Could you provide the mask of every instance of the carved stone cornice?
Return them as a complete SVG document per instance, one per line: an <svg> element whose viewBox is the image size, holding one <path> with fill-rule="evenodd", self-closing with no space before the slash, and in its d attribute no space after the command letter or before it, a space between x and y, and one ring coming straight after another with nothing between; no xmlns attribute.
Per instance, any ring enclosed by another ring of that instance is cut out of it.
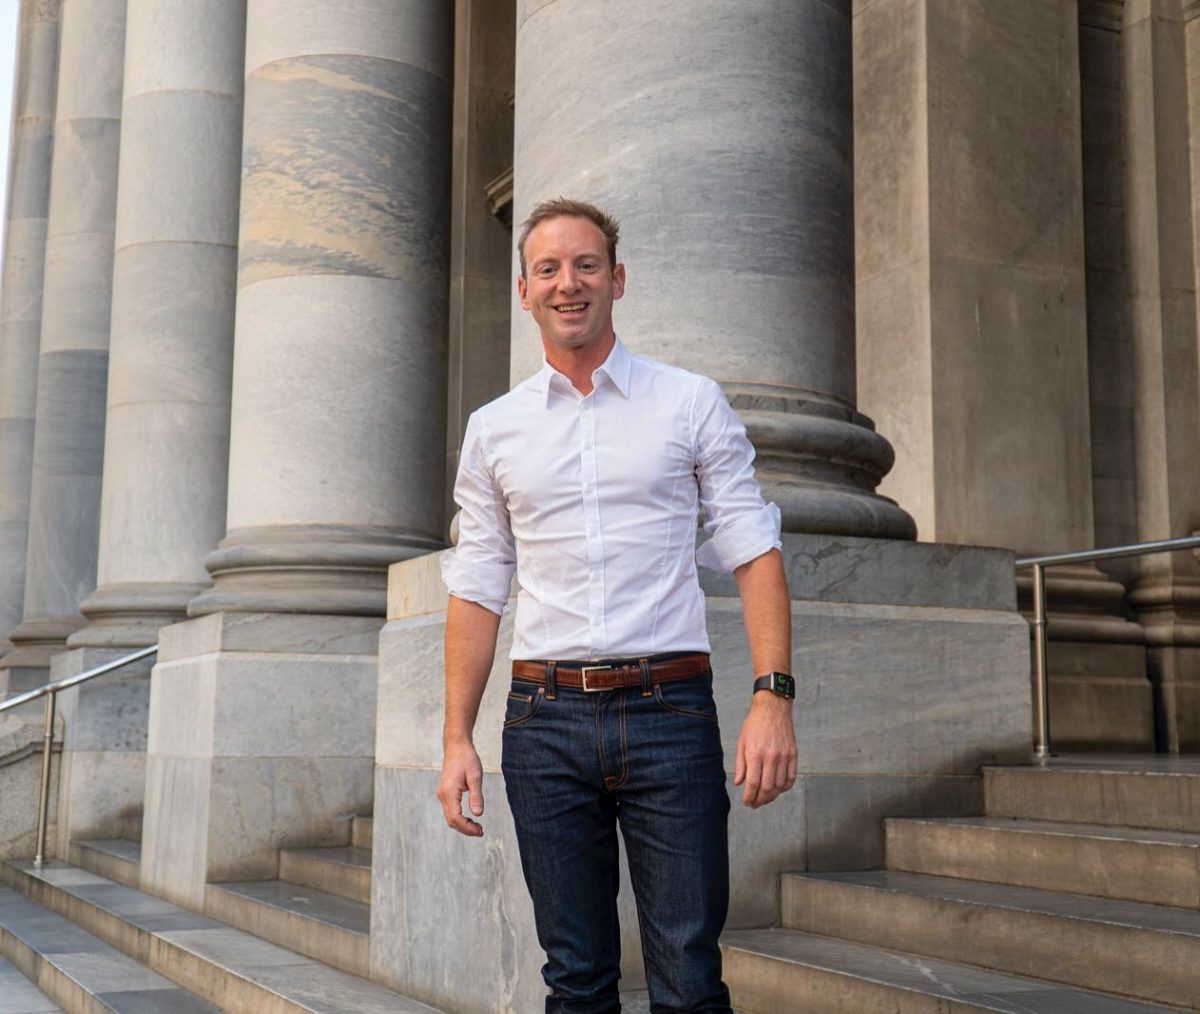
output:
<svg viewBox="0 0 1200 1014"><path fill-rule="evenodd" d="M1200 0L1185 0L1183 7L1183 19L1185 23L1190 21L1200 16Z"/></svg>
<svg viewBox="0 0 1200 1014"><path fill-rule="evenodd" d="M1125 0L1079 0L1078 11L1081 26L1119 32L1122 28Z"/></svg>

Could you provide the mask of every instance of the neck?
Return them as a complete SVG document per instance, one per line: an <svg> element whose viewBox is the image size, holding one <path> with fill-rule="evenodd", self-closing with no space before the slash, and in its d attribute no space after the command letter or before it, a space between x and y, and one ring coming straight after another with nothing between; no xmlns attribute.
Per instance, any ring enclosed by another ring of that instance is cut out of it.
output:
<svg viewBox="0 0 1200 1014"><path fill-rule="evenodd" d="M614 347L615 341L615 333L610 331L607 336L596 340L578 348L574 348L552 345L544 340L544 350L547 362L556 370L566 376L573 386L583 395L590 394L593 388L592 373L605 362Z"/></svg>

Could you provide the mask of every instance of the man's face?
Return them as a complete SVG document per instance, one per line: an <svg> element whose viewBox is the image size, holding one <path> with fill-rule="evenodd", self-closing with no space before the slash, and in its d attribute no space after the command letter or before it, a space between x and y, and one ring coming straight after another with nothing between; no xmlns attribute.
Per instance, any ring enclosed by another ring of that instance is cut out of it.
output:
<svg viewBox="0 0 1200 1014"><path fill-rule="evenodd" d="M604 235L596 225L584 218L563 216L546 220L537 225L527 238L525 248L527 277L518 278L518 290L522 307L531 313L538 325L548 356L554 348L577 349L613 335L612 303L623 295L625 276L623 264L610 268Z"/></svg>

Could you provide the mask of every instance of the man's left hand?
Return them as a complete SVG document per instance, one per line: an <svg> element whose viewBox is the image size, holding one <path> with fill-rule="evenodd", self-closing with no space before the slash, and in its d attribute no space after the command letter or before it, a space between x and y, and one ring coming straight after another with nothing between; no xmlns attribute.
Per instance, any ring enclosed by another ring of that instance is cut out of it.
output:
<svg viewBox="0 0 1200 1014"><path fill-rule="evenodd" d="M797 772L797 749L793 726L791 700L766 691L754 694L749 714L743 724L737 744L734 780L735 785L744 785L743 804L755 808L768 804L794 785Z"/></svg>

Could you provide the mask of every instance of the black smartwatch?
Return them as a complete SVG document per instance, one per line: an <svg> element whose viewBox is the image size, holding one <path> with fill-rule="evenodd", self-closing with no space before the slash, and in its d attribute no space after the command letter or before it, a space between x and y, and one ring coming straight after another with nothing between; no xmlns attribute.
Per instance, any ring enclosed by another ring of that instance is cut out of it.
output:
<svg viewBox="0 0 1200 1014"><path fill-rule="evenodd" d="M753 684L753 693L766 690L790 700L795 699L795 682L791 675L776 671L757 678Z"/></svg>

